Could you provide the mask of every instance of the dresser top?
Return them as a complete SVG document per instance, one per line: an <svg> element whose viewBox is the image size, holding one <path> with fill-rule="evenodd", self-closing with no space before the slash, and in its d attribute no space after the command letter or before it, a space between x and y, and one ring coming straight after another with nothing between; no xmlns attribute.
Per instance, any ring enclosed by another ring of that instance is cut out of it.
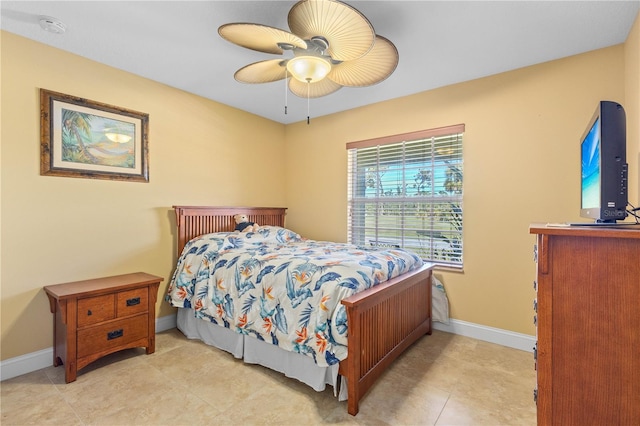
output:
<svg viewBox="0 0 640 426"><path fill-rule="evenodd" d="M538 224L531 224L529 230L531 234L539 234L584 237L640 239L640 225L635 225L631 223L626 224L606 225L601 225L595 226L591 225L579 226L573 226L558 224L547 224L542 223Z"/></svg>

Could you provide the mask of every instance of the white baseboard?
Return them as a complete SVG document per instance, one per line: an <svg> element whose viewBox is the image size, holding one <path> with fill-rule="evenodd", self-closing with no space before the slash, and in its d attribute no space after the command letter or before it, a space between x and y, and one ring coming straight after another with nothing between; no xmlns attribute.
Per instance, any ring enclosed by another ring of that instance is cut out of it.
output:
<svg viewBox="0 0 640 426"><path fill-rule="evenodd" d="M437 322L433 322L433 329L469 337L488 342L529 352L533 352L533 348L535 344L536 340L535 336L518 333L502 329L495 328L459 320L451 319L448 325Z"/></svg>
<svg viewBox="0 0 640 426"><path fill-rule="evenodd" d="M448 325L437 322L433 322L433 328L437 330L465 336L525 351L532 352L535 341L535 336L527 335L453 319ZM5 380L35 371L52 365L53 357L53 347L13 358L0 362L0 380ZM176 327L176 314L162 317L156 319L156 332L162 332Z"/></svg>
<svg viewBox="0 0 640 426"><path fill-rule="evenodd" d="M162 317L156 319L156 332L162 332L174 328L176 328L177 324L177 314L173 314Z"/></svg>
<svg viewBox="0 0 640 426"><path fill-rule="evenodd" d="M0 362L0 381L2 381L38 370L52 365L53 361L53 347L24 355L8 359ZM161 317L156 319L156 332L162 332L176 327L176 314Z"/></svg>
<svg viewBox="0 0 640 426"><path fill-rule="evenodd" d="M53 348L49 348L43 350L12 358L0 362L0 380L4 381L5 380L50 366L53 361Z"/></svg>

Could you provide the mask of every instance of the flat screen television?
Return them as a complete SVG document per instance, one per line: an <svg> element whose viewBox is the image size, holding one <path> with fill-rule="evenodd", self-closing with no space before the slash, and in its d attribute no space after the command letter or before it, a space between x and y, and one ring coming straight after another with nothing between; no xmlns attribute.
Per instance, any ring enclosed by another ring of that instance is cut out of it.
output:
<svg viewBox="0 0 640 426"><path fill-rule="evenodd" d="M580 217L594 219L594 224L610 224L625 219L627 215L628 194L627 189L628 168L626 160L626 118L624 109L620 104L610 101L600 101L581 138L581 202Z"/></svg>

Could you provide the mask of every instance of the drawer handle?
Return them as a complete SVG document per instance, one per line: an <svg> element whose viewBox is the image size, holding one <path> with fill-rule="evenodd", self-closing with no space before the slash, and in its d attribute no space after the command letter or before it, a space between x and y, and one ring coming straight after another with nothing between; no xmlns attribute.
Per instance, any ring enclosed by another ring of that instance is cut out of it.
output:
<svg viewBox="0 0 640 426"><path fill-rule="evenodd" d="M119 329L119 330L112 331L107 333L107 340L111 340L122 337L124 333L123 334L123 329Z"/></svg>
<svg viewBox="0 0 640 426"><path fill-rule="evenodd" d="M127 299L126 302L126 306L134 306L140 304L140 297L136 297L136 298Z"/></svg>
<svg viewBox="0 0 640 426"><path fill-rule="evenodd" d="M92 315L92 311L90 310L87 311L87 316L91 316Z"/></svg>

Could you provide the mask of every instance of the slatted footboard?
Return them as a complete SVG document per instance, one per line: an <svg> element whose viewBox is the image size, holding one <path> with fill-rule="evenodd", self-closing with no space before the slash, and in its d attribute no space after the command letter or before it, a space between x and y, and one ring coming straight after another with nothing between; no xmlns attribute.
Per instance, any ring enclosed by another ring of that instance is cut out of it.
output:
<svg viewBox="0 0 640 426"><path fill-rule="evenodd" d="M346 378L348 391L348 413L355 416L359 409L359 401L378 378L399 355L419 338L432 332L431 297L431 283L432 265L428 264L417 270L403 275L358 294L352 296L342 301L346 308L348 327L348 358L340 363L340 374Z"/></svg>

